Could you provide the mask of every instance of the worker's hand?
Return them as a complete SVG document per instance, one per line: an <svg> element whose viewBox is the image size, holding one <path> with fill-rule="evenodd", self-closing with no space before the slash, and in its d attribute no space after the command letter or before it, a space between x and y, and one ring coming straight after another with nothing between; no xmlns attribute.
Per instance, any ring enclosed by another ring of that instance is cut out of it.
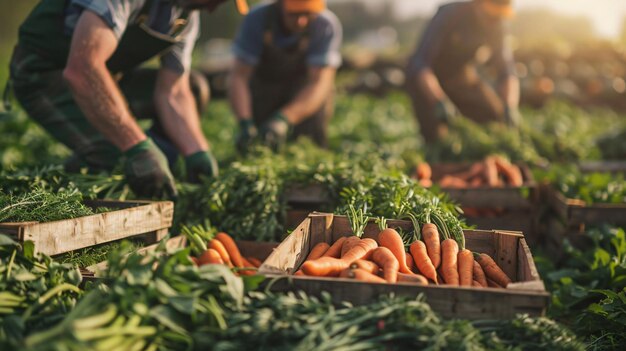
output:
<svg viewBox="0 0 626 351"><path fill-rule="evenodd" d="M275 151L276 151L286 143L291 127L286 117L282 113L278 112L262 125L259 132L259 136L264 143Z"/></svg>
<svg viewBox="0 0 626 351"><path fill-rule="evenodd" d="M518 109L514 107L510 107L508 106L506 107L505 108L504 115L505 123L510 127L518 127L521 119L521 116Z"/></svg>
<svg viewBox="0 0 626 351"><path fill-rule="evenodd" d="M216 161L214 157L210 151L200 151L190 155L185 158L186 169L187 173L187 180L192 183L200 183L200 176L213 177L218 176L218 166Z"/></svg>
<svg viewBox="0 0 626 351"><path fill-rule="evenodd" d="M151 198L156 197L161 198L166 197L172 199L177 196L174 179L170 171L166 157L153 142L150 137L132 147L124 153L125 158L124 170L127 181L131 189L137 197Z"/></svg>
<svg viewBox="0 0 626 351"><path fill-rule="evenodd" d="M442 99L437 102L435 106L434 111L435 117L438 122L446 123L446 124L450 123L453 118L454 114L454 110L452 106L447 101Z"/></svg>
<svg viewBox="0 0 626 351"><path fill-rule="evenodd" d="M252 142L257 136L258 133L253 121L250 119L244 119L239 122L240 129L236 139L236 147L238 151L242 154L246 154Z"/></svg>

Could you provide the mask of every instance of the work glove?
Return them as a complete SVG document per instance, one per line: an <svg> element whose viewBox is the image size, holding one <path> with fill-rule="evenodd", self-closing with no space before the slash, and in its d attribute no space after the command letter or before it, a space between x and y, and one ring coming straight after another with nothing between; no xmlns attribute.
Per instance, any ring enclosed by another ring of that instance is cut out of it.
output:
<svg viewBox="0 0 626 351"><path fill-rule="evenodd" d="M253 141L256 138L258 133L253 121L250 119L244 119L239 122L239 132L236 138L236 147L239 152L240 153L245 155Z"/></svg>
<svg viewBox="0 0 626 351"><path fill-rule="evenodd" d="M449 124L453 118L454 114L454 109L447 101L442 99L437 102L434 109L434 114L437 121L444 123Z"/></svg>
<svg viewBox="0 0 626 351"><path fill-rule="evenodd" d="M514 107L506 106L505 108L504 115L505 123L510 127L518 127L521 119L521 116L518 109Z"/></svg>
<svg viewBox="0 0 626 351"><path fill-rule="evenodd" d="M259 135L264 144L268 146L273 150L276 151L284 145L291 130L291 126L287 118L282 113L278 112L262 125L259 131Z"/></svg>
<svg viewBox="0 0 626 351"><path fill-rule="evenodd" d="M185 160L187 176L187 181L194 183L200 183L200 176L214 177L218 175L218 166L215 158L210 151L199 151L186 157Z"/></svg>
<svg viewBox="0 0 626 351"><path fill-rule="evenodd" d="M156 197L159 198L167 197L173 200L177 195L174 179L170 171L166 157L164 155L149 137L148 138L132 147L124 153L125 158L124 171L128 184L137 197L150 198Z"/></svg>

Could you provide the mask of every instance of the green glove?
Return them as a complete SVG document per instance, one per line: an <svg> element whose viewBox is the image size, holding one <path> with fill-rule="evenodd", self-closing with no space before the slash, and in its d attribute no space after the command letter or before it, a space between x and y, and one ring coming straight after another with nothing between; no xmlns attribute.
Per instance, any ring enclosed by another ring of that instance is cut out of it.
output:
<svg viewBox="0 0 626 351"><path fill-rule="evenodd" d="M517 108L513 107L506 106L505 109L504 113L505 123L510 127L515 127L519 126L519 125L521 118L520 114Z"/></svg>
<svg viewBox="0 0 626 351"><path fill-rule="evenodd" d="M439 100L436 104L434 110L435 117L437 121L442 122L447 124L448 123L452 120L454 113L454 112L451 106L444 100Z"/></svg>
<svg viewBox="0 0 626 351"><path fill-rule="evenodd" d="M127 181L131 189L138 197L151 198L155 197L162 198L165 196L172 199L176 197L177 195L174 179L170 171L166 157L153 142L150 137L132 147L124 153L125 158L124 169Z"/></svg>
<svg viewBox="0 0 626 351"><path fill-rule="evenodd" d="M258 133L253 121L250 119L244 119L239 122L240 129L236 139L236 147L238 151L242 154L246 154L252 142L257 136Z"/></svg>
<svg viewBox="0 0 626 351"><path fill-rule="evenodd" d="M291 126L287 118L281 112L277 112L267 121L261 126L259 133L261 138L264 143L275 151L276 151L286 143L289 134L291 130Z"/></svg>
<svg viewBox="0 0 626 351"><path fill-rule="evenodd" d="M218 166L216 160L210 151L199 151L186 157L185 160L187 175L187 180L192 183L200 183L200 176L214 177L218 175Z"/></svg>

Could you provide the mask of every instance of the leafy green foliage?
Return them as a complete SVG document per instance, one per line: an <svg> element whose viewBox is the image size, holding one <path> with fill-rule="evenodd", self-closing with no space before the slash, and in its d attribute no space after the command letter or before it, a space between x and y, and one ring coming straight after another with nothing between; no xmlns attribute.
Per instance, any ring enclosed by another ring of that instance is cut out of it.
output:
<svg viewBox="0 0 626 351"><path fill-rule="evenodd" d="M579 199L584 201L588 204L599 203L626 203L626 181L623 174L599 173L581 173L575 166L571 165L555 166L550 167L548 171L536 170L534 173L537 179L545 179L553 185L564 195L568 198Z"/></svg>
<svg viewBox="0 0 626 351"><path fill-rule="evenodd" d="M56 192L51 192L41 188L35 188L31 192L20 195L3 194L0 190L0 222L19 222L32 221L47 222L65 219L70 219L93 214L93 211L82 203L82 194L75 189L71 190L60 190Z"/></svg>
<svg viewBox="0 0 626 351"><path fill-rule="evenodd" d="M70 265L56 262L49 257L41 254L33 255L33 247L32 242L26 242L23 248L6 236L0 234L0 348L5 349L15 348L28 335L48 328L60 321L71 310L82 293L78 286L81 280L81 276L77 269Z"/></svg>

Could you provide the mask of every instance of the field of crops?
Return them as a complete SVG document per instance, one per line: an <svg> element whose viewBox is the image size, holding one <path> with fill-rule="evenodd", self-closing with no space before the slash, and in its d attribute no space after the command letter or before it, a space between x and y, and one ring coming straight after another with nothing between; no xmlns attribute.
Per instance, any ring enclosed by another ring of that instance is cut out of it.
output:
<svg viewBox="0 0 626 351"><path fill-rule="evenodd" d="M513 131L497 126L480 127L463 119L454 120L449 137L430 148L423 147L407 98L399 93L381 99L339 92L335 114L329 130L330 148L323 151L304 139L276 153L259 147L244 158L236 154L233 142L237 126L225 101L214 101L203 119L203 128L221 165L220 176L197 185L180 183L170 235L183 235L190 244L181 250L162 247L142 255L134 253L143 243L132 240L90 247L51 257L37 253L31 242L18 243L14 238L0 234L0 348L43 350L242 350L392 350L417 349L448 350L612 350L626 347L626 234L618 219L578 226L575 243L564 233L558 255L544 244L550 221L558 217L542 198L532 204L537 225L532 233L524 233L532 243L530 250L550 297L545 316L516 315L504 320L442 317L426 295L402 296L387 293L366 304L336 303L332 293L277 292L270 288L274 282L233 261L233 267L212 263L208 249L220 250L220 231L238 241L280 242L295 234L291 219L297 207L290 198L290 188L316 186L325 193L324 201L306 209L348 216L352 233L363 232L369 219L376 219L382 229L388 219L412 220L414 230L399 230L400 246L415 243L425 231L416 229L430 222L462 252L465 246L464 230L470 229L463 207L450 198L443 183L424 188L424 183L413 178L420 165L459 162L482 164L496 154L528 168L537 184L549 185L566 197L590 204L626 204L626 181L623 174L582 173L578 166L585 161L626 160L626 117L604 109L583 110L561 102L551 102L540 110L523 109L524 120L519 130ZM19 112L0 115L0 222L46 222L95 214L84 202L91 199L131 200L135 197L119 175L66 174L59 165L69 152ZM83 268L108 258L108 266L98 279L85 280ZM492 291L509 282L495 282L486 289ZM304 264L305 274L320 267ZM185 172L182 163L174 173ZM113 210L97 208L96 214ZM496 208L489 216L500 216Z"/></svg>

